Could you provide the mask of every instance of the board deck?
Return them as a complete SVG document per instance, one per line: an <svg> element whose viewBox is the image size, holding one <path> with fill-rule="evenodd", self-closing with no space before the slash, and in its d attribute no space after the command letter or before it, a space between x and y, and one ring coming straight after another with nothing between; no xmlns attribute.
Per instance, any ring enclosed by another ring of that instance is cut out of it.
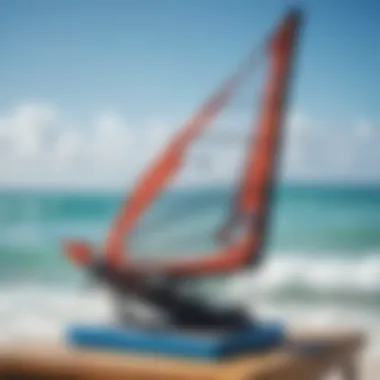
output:
<svg viewBox="0 0 380 380"><path fill-rule="evenodd" d="M170 330L164 331L157 331L139 330L135 328L84 325L72 326L67 333L68 343L74 346L95 349L104 349L116 351L123 351L144 352L158 355L190 357L207 360L215 360L240 354L247 351L260 351L280 346L285 338L285 332L283 327L280 323L272 322L267 322L256 324L233 332L203 333Z"/></svg>

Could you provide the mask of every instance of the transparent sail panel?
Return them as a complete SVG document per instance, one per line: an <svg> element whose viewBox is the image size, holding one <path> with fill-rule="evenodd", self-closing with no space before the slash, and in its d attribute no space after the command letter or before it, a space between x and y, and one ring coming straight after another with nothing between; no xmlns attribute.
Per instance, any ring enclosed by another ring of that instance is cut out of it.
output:
<svg viewBox="0 0 380 380"><path fill-rule="evenodd" d="M241 181L243 170L246 170L246 159L248 151L254 148L257 122L261 109L261 101L267 77L268 60L264 53L260 60L252 70L230 100L200 136L190 144L184 156L180 170L161 194L147 209L125 241L125 250L130 261L152 259L156 260L184 259L210 255L225 244L218 234L230 216Z"/></svg>

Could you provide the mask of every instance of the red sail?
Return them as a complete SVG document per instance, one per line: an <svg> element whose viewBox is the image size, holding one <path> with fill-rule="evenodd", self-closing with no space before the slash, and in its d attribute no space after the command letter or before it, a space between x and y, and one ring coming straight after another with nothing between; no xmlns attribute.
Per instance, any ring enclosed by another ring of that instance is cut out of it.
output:
<svg viewBox="0 0 380 380"><path fill-rule="evenodd" d="M227 225L226 230L233 228L237 221L243 219L248 227L238 241L227 243L221 248L204 256L197 254L186 260L180 259L157 263L153 259L131 263L129 259L128 241L134 228L142 216L175 176L181 167L183 158L190 145L205 131L253 70L258 52L253 52L239 68L184 126L168 145L160 157L156 158L151 167L144 173L131 193L112 227L105 247L106 259L111 265L122 267L126 270L146 273L154 270L165 274L186 275L201 275L228 272L247 265L259 257L264 237L272 184L275 174L278 145L285 114L289 80L298 30L300 26L301 16L298 11L291 11L265 45L265 53L269 58L269 69L264 92L257 128L258 133L250 146L239 189L236 197L231 220Z"/></svg>

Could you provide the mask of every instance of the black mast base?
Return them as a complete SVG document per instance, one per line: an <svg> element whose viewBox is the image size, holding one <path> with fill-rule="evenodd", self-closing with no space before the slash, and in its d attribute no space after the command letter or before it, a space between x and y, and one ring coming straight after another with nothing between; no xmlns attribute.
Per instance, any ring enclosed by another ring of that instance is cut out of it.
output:
<svg viewBox="0 0 380 380"><path fill-rule="evenodd" d="M218 331L222 332L238 330L242 329L253 324L252 320L245 311L238 308L228 308L215 306L198 297L191 297L180 293L178 283L183 279L173 278L157 281L150 281L145 277L134 277L129 273L125 273L103 264L97 265L91 271L92 275L110 288L116 297L117 323L121 325L138 327L150 329L166 329ZM141 307L151 314L148 319L141 316Z"/></svg>

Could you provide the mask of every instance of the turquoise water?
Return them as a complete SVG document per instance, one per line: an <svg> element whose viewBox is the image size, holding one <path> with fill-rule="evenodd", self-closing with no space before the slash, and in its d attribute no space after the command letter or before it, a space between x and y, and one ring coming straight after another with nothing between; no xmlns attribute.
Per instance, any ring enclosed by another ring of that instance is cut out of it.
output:
<svg viewBox="0 0 380 380"><path fill-rule="evenodd" d="M65 260L61 248L61 243L65 238L78 237L87 239L99 245L105 240L108 228L124 198L124 194L115 192L84 192L20 190L1 190L0 198L0 281L59 281L63 283L73 281L79 276ZM275 191L267 250L268 258L285 256L292 260L296 259L323 260L323 258L345 260L359 260L380 255L380 188L370 187L320 187L288 185L279 188ZM224 190L216 189L184 190L171 193L161 200L136 231L136 252L158 252L173 255L210 248L213 233L227 214L230 200Z"/></svg>
<svg viewBox="0 0 380 380"><path fill-rule="evenodd" d="M380 353L380 213L380 188L287 186L276 189L265 259L259 270L244 272L236 282L226 282L222 287L200 282L201 287L213 297L238 295L248 309L269 316L283 319L290 324L349 324L368 329L373 339L374 354ZM6 190L0 190L0 323L5 328L0 340L29 337L38 339L62 336L68 323L80 321L109 321L112 315L109 298L99 295L82 274L65 260L61 247L62 239L74 237L84 238L100 245L105 239L109 225L123 200L124 194L115 192L87 192ZM183 247L194 252L213 244L212 230L219 225L228 211L230 199L224 189L194 189L174 192L162 199L138 228L134 247L146 252L152 251L174 255L184 252Z"/></svg>
<svg viewBox="0 0 380 380"><path fill-rule="evenodd" d="M334 255L360 255L367 250L377 249L380 245L380 188L351 187L291 187L278 191L273 223L272 244L276 249L303 250L316 249L321 251L326 250L334 250Z"/></svg>

